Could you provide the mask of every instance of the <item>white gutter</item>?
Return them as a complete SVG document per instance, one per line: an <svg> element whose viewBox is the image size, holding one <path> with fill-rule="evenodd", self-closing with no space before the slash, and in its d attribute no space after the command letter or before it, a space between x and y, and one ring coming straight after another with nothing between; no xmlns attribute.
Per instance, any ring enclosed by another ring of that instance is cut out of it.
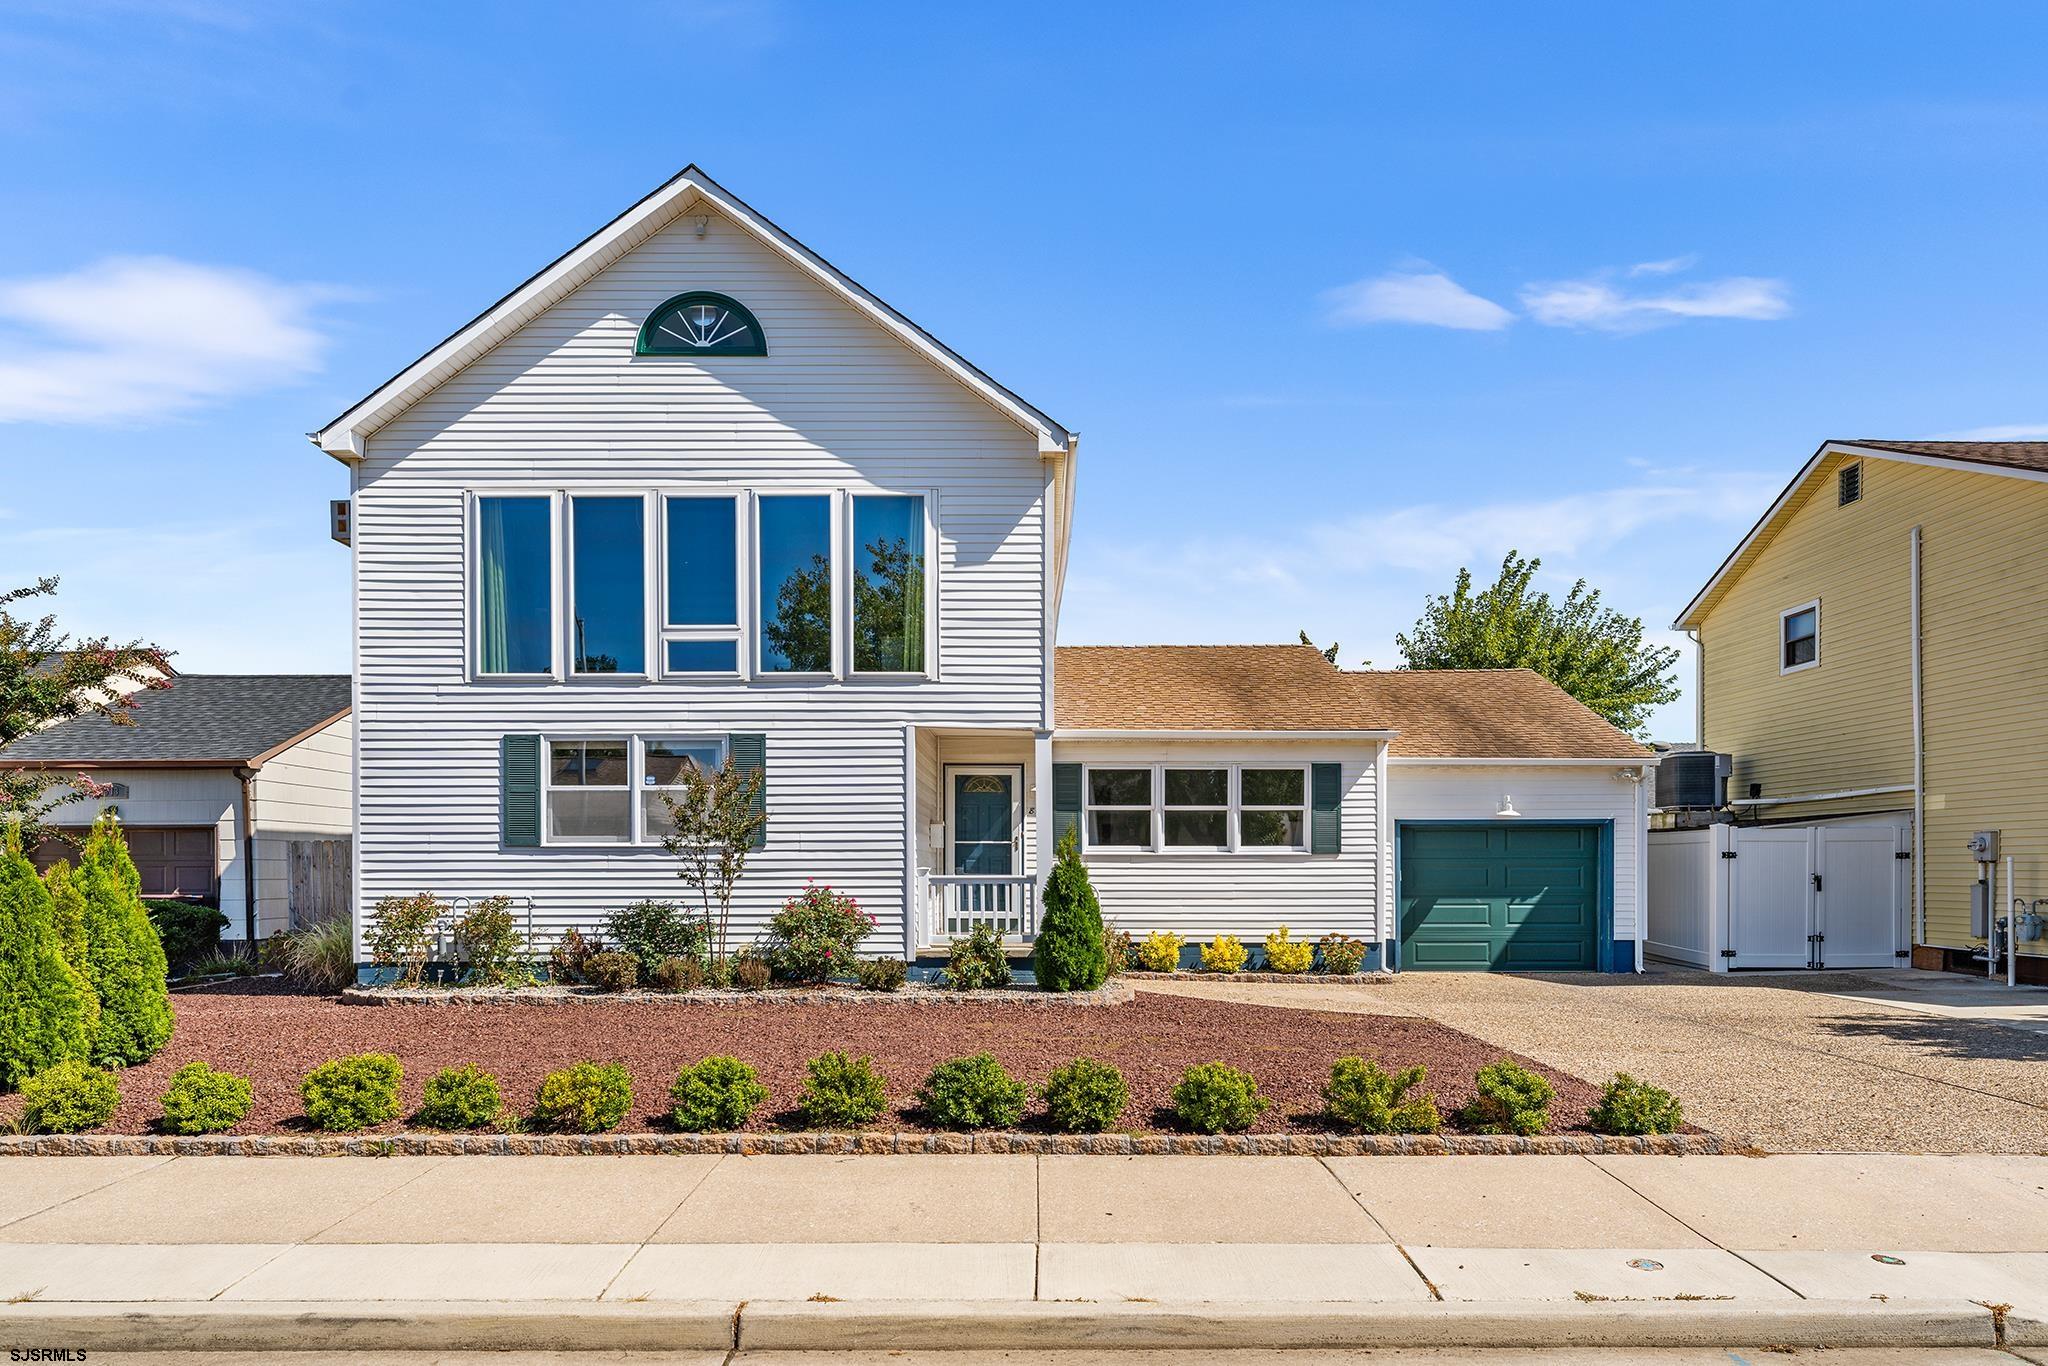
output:
<svg viewBox="0 0 2048 1366"><path fill-rule="evenodd" d="M1662 756L1654 753L1630 758L1592 758L1468 757L1392 756L1388 762L1399 765L1460 766L1542 766L1629 767L1658 765Z"/></svg>
<svg viewBox="0 0 2048 1366"><path fill-rule="evenodd" d="M1054 730L1052 737L1055 741L1095 740L1100 741L1141 741L1182 740L1211 742L1248 740L1269 741L1351 741L1366 743L1390 741L1398 735L1398 731L1381 729L1296 730L1154 729L1063 729Z"/></svg>
<svg viewBox="0 0 2048 1366"><path fill-rule="evenodd" d="M1917 791L1913 785L1893 785L1832 791L1783 797L1734 799L1728 805L1736 807L1760 807L1809 803L1884 795L1911 793Z"/></svg>
<svg viewBox="0 0 2048 1366"><path fill-rule="evenodd" d="M1924 828L1925 824L1924 680L1922 662L1922 527L1915 524L1910 535L1911 690L1914 771L1913 782L1913 857L1915 944L1927 943L1927 925Z"/></svg>

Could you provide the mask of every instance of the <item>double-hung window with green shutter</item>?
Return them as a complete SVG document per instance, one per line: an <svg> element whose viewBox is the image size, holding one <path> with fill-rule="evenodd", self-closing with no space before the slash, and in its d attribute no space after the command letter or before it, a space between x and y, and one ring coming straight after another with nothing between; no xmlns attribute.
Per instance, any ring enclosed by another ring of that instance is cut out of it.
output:
<svg viewBox="0 0 2048 1366"><path fill-rule="evenodd" d="M726 736L617 735L602 737L546 737L542 793L543 843L551 846L657 845L674 829L663 796L674 796L681 787L684 771L712 772L725 765L731 742Z"/></svg>

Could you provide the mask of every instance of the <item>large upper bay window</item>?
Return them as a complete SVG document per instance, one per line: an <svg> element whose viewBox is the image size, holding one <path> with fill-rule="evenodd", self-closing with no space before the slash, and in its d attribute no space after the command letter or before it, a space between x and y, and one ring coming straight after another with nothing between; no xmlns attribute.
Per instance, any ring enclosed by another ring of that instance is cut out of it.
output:
<svg viewBox="0 0 2048 1366"><path fill-rule="evenodd" d="M475 591L476 640L473 666L479 675L516 676L550 675L554 672L553 559L553 501L549 496L481 497L476 502Z"/></svg>
<svg viewBox="0 0 2048 1366"><path fill-rule="evenodd" d="M757 550L758 586L756 654L760 673L827 674L834 672L833 497L822 495L762 495L757 501Z"/></svg>
<svg viewBox="0 0 2048 1366"><path fill-rule="evenodd" d="M853 500L853 670L858 673L925 673L927 602L925 500L920 495L854 495Z"/></svg>
<svg viewBox="0 0 2048 1366"><path fill-rule="evenodd" d="M545 797L546 844L555 845L657 844L674 829L665 798L678 798L688 770L707 775L726 763L726 742L722 737L628 736L548 740Z"/></svg>
<svg viewBox="0 0 2048 1366"><path fill-rule="evenodd" d="M576 674L646 674L646 598L645 499L640 496L578 496L570 498L572 554L572 662Z"/></svg>

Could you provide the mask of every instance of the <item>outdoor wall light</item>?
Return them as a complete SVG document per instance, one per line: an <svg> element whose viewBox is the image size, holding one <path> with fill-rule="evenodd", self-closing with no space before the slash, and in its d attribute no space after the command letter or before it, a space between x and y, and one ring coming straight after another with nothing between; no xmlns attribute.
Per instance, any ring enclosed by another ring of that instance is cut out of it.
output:
<svg viewBox="0 0 2048 1366"><path fill-rule="evenodd" d="M1504 793L1501 805L1494 814L1499 818L1512 818L1517 817L1521 814L1514 808L1511 796Z"/></svg>

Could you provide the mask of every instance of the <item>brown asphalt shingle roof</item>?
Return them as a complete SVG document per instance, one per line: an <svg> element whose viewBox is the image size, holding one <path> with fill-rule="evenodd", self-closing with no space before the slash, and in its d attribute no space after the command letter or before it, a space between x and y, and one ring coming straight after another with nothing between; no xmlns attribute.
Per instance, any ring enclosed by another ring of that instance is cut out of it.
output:
<svg viewBox="0 0 2048 1366"><path fill-rule="evenodd" d="M1837 443L1900 453L1952 459L2012 468L2048 472L2048 442L2028 441L1906 441L1857 439Z"/></svg>
<svg viewBox="0 0 2048 1366"><path fill-rule="evenodd" d="M1499 758L1650 758L1650 753L1543 677L1529 670L1343 672L1333 667L1313 646L1224 646L1059 647L1056 666L1056 723L1060 730L1314 731L1391 729L1400 732L1389 751L1396 756Z"/></svg>

